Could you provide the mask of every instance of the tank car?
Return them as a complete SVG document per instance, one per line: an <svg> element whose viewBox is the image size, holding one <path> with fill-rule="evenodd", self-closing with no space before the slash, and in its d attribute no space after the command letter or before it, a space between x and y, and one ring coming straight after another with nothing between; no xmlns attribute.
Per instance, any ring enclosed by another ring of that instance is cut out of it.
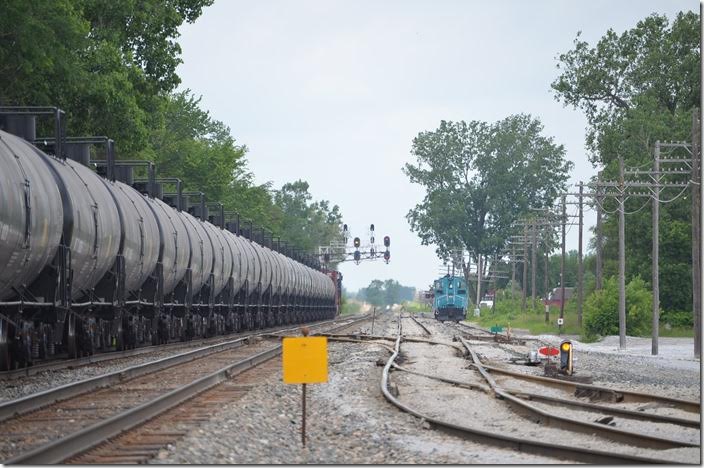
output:
<svg viewBox="0 0 704 468"><path fill-rule="evenodd" d="M249 230L242 230L238 219L219 210L210 215L202 194L196 203L179 190L170 196L162 195L163 187L157 180L151 164L143 161L115 161L110 140L63 138L61 131L62 112L54 108L0 108L0 264L5 265L0 271L0 371L30 364L36 359L59 355L75 357L99 350L126 349L142 343L160 344L167 341L330 318L338 312L338 278L325 275L313 260L281 249L263 235L258 238L251 224ZM52 115L56 130L54 138L36 138L36 116ZM99 161L90 160L91 146L97 143L106 143L108 159ZM147 182L133 180L134 165L147 165L150 176Z"/></svg>
<svg viewBox="0 0 704 468"><path fill-rule="evenodd" d="M468 302L467 299L467 290L466 283L464 278L448 274L434 281L434 290L433 311L435 319L442 322L447 321L451 321L458 322L465 319Z"/></svg>

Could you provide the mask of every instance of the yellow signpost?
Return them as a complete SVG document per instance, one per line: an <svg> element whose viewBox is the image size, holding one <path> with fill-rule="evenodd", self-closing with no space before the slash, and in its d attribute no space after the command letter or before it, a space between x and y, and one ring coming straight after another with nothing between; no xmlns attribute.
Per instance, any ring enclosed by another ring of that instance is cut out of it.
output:
<svg viewBox="0 0 704 468"><path fill-rule="evenodd" d="M305 431L306 427L306 385L310 383L326 383L328 379L327 337L308 337L308 328L302 328L303 337L283 337L282 350L283 382L289 384L302 384L303 401L302 406L302 443L305 447L306 439Z"/></svg>
<svg viewBox="0 0 704 468"><path fill-rule="evenodd" d="M297 384L324 383L328 381L327 344L327 337L287 337L283 339L283 382L289 384Z"/></svg>

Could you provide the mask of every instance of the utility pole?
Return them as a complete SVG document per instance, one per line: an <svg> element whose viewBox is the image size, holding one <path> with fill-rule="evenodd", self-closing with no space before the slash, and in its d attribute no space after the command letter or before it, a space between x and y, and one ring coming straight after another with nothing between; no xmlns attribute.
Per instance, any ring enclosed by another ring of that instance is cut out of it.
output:
<svg viewBox="0 0 704 468"><path fill-rule="evenodd" d="M511 267L512 271L511 284L511 297L512 301L514 299L515 281L516 272L515 263L516 263L515 258L516 260L515 251L515 244L511 242Z"/></svg>
<svg viewBox="0 0 704 468"><path fill-rule="evenodd" d="M660 192L660 140L655 142L654 155L654 178L655 184L653 192L652 205L652 306L652 334L651 355L658 355L659 325L659 214Z"/></svg>
<svg viewBox="0 0 704 468"><path fill-rule="evenodd" d="M691 178L692 192L691 196L692 202L692 271L694 346L694 354L696 358L700 358L702 345L701 336L701 302L702 298L701 275L701 230L702 226L701 205L701 137L701 109L695 109L693 113L692 132L692 159ZM704 14L704 4L700 4L700 11ZM701 97L704 103L704 96ZM702 41L704 45L704 37Z"/></svg>
<svg viewBox="0 0 704 468"><path fill-rule="evenodd" d="M522 312L525 312L526 308L526 297L527 293L526 289L527 283L527 273L528 275L527 266L527 255L528 229L527 224L524 224L524 234L523 265L522 288Z"/></svg>
<svg viewBox="0 0 704 468"><path fill-rule="evenodd" d="M536 281L537 259L537 245L536 226L536 222L535 217L532 221L531 226L532 233L531 234L532 238L531 255L531 285L532 309L535 309L536 303Z"/></svg>
<svg viewBox="0 0 704 468"><path fill-rule="evenodd" d="M544 283L545 297L547 300L549 293L549 253L547 245L545 249L544 264ZM549 323L550 319L549 314L549 305L545 305L545 323Z"/></svg>
<svg viewBox="0 0 704 468"><path fill-rule="evenodd" d="M567 222L566 209L566 195L562 195L562 228L561 251L561 260L560 283L561 292L560 313L559 318L564 320L565 289L565 273L566 237L566 226Z"/></svg>
<svg viewBox="0 0 704 468"><path fill-rule="evenodd" d="M596 191L597 192L596 199L596 271L595 286L596 290L601 290L602 288L603 269L602 236L602 207L603 199L600 195L601 188L597 186Z"/></svg>
<svg viewBox="0 0 704 468"><path fill-rule="evenodd" d="M624 164L623 157L619 154L619 185L618 206L619 216L618 233L619 255L619 302L618 306L619 324L619 349L625 349L626 345L626 325L625 302L625 206L625 201Z"/></svg>
<svg viewBox="0 0 704 468"><path fill-rule="evenodd" d="M582 324L583 302L583 223L583 182L580 181L579 186L579 224L578 231L579 235L578 256L578 311L577 309L578 324L581 328Z"/></svg>
<svg viewBox="0 0 704 468"><path fill-rule="evenodd" d="M481 301L481 288L482 266L482 258L481 254L477 254L478 259L477 270L477 281L476 308L479 309L479 305Z"/></svg>

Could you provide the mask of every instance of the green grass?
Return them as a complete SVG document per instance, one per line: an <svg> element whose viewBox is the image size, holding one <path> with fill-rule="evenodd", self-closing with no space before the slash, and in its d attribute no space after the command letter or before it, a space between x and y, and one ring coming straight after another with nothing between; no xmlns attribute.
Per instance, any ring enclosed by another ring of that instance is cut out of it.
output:
<svg viewBox="0 0 704 468"><path fill-rule="evenodd" d="M551 307L550 312L550 323L545 323L544 305L540 304L534 309L530 309L530 298L525 312L521 312L521 300L509 300L498 301L494 313L488 308L482 308L480 318L473 317L473 309L468 310L467 320L478 323L482 326L487 328L496 325L506 328L510 325L514 329L526 329L532 334L558 334L560 330L556 323L559 316L559 308ZM581 334L581 329L578 325L576 310L567 303L564 314L565 324L562 328L562 334Z"/></svg>
<svg viewBox="0 0 704 468"><path fill-rule="evenodd" d="M692 327L672 327L669 331L663 326L660 327L659 336L662 337L694 337L694 331Z"/></svg>
<svg viewBox="0 0 704 468"><path fill-rule="evenodd" d="M427 313L431 312L431 308L429 304L426 304L414 301L407 301L403 303L404 309L409 312L414 313L426 312Z"/></svg>
<svg viewBox="0 0 704 468"><path fill-rule="evenodd" d="M347 315L356 314L360 312L361 308L361 304L358 302L347 300L342 303L340 315Z"/></svg>

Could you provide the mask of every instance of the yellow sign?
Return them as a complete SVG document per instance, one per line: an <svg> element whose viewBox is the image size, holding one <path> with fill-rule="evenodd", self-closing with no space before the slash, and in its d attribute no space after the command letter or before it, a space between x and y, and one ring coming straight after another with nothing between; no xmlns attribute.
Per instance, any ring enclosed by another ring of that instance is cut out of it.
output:
<svg viewBox="0 0 704 468"><path fill-rule="evenodd" d="M328 381L328 372L327 337L288 337L283 339L282 361L283 367L283 382L289 384L293 384L324 383Z"/></svg>

